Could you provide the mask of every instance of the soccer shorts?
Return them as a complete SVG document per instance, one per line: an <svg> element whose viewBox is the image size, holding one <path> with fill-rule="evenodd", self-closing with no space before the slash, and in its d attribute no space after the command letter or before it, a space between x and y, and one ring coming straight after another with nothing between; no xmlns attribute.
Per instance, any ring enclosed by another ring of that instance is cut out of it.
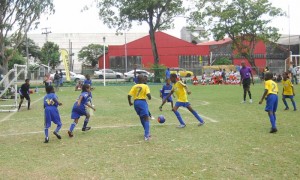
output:
<svg viewBox="0 0 300 180"><path fill-rule="evenodd" d="M292 95L283 95L283 98L287 98L292 99L295 97Z"/></svg>
<svg viewBox="0 0 300 180"><path fill-rule="evenodd" d="M77 104L75 103L72 109L71 118L72 119L79 119L81 115L82 116L87 116L86 108L83 106L77 106Z"/></svg>
<svg viewBox="0 0 300 180"><path fill-rule="evenodd" d="M186 108L191 105L190 104L189 102L178 102L178 100L175 104L176 107L186 107Z"/></svg>
<svg viewBox="0 0 300 180"><path fill-rule="evenodd" d="M30 100L30 96L27 94L23 94L25 95L20 94L20 99L24 99L24 97L27 101Z"/></svg>
<svg viewBox="0 0 300 180"><path fill-rule="evenodd" d="M135 100L134 103L134 107L137 114L140 118L149 117L149 112L148 105L146 100Z"/></svg>
<svg viewBox="0 0 300 180"><path fill-rule="evenodd" d="M266 99L266 104L265 111L270 112L268 111L276 112L278 104L278 96L275 94L269 94Z"/></svg>
<svg viewBox="0 0 300 180"><path fill-rule="evenodd" d="M44 111L45 123L45 128L50 128L51 126L51 120L54 124L61 125L61 121L59 113L57 108L55 107L46 107Z"/></svg>
<svg viewBox="0 0 300 180"><path fill-rule="evenodd" d="M173 102L172 97L171 95L167 100L167 102ZM167 97L166 96L161 99L163 100Z"/></svg>
<svg viewBox="0 0 300 180"><path fill-rule="evenodd" d="M248 79L243 79L243 82L242 82L244 90L246 88L250 88L250 84L251 82L250 78L246 78Z"/></svg>

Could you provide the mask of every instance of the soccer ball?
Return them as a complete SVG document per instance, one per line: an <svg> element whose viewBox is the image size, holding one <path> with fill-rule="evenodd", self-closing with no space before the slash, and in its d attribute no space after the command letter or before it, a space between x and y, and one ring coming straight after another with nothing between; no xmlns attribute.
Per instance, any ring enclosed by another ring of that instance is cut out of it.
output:
<svg viewBox="0 0 300 180"><path fill-rule="evenodd" d="M165 117L162 115L158 116L158 117L157 121L162 124L163 123L165 122Z"/></svg>

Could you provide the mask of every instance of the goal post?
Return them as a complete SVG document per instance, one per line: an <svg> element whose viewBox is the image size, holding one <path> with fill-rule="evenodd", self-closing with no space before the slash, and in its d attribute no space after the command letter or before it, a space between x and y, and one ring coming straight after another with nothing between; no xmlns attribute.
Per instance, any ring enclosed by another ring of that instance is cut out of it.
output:
<svg viewBox="0 0 300 180"><path fill-rule="evenodd" d="M1 100L0 105L0 112L16 112L18 109L18 85L17 87L18 80L23 73L24 75L24 79L28 78L27 77L27 67L26 65L22 65L14 64L14 68L9 71L3 78L0 82L0 86L3 85L4 85L4 89L1 91L0 96ZM8 93L9 90L13 90L11 89L14 88L13 93L14 95L13 104L10 99L2 99L3 95ZM13 73L13 77L11 79L11 77ZM3 102L6 102L6 104L3 104Z"/></svg>

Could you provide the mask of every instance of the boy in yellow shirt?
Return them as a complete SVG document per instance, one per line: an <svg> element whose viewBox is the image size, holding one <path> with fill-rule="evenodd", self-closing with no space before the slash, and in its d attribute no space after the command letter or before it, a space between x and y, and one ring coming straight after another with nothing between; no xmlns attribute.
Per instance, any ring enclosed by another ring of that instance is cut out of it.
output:
<svg viewBox="0 0 300 180"><path fill-rule="evenodd" d="M282 99L285 106L285 109L283 110L289 110L288 103L287 105L286 98L292 99L291 100L292 104L294 108L294 112L295 111L297 110L295 101L294 100L295 93L294 90L292 82L290 80L287 72L284 72L283 75L283 80L282 82L283 86Z"/></svg>
<svg viewBox="0 0 300 180"><path fill-rule="evenodd" d="M180 107L186 107L196 118L199 122L198 126L200 126L204 125L205 122L203 120L198 114L197 112L193 110L187 98L187 94L191 94L186 85L181 80L177 80L177 75L175 74L171 74L170 79L173 84L174 84L171 91L163 100L162 105L158 108L161 109L162 107L166 102L169 97L175 92L177 99L177 103L176 101L175 105L172 110L175 114L180 123L181 124L177 127L180 128L184 128L186 125L177 109Z"/></svg>
<svg viewBox="0 0 300 180"><path fill-rule="evenodd" d="M270 133L275 133L277 132L276 121L276 115L275 113L277 109L278 103L278 88L277 83L272 80L273 76L273 74L269 72L268 71L265 75L265 90L261 99L258 104L262 104L263 101L266 97L266 104L265 111L269 113L268 114L271 124L272 127L271 128Z"/></svg>

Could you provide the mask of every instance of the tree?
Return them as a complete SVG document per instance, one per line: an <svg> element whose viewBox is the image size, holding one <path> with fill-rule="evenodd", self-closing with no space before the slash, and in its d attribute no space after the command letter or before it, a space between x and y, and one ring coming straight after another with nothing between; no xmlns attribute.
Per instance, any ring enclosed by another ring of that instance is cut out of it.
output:
<svg viewBox="0 0 300 180"><path fill-rule="evenodd" d="M6 54L6 56L10 56L11 58L9 62L8 63L8 70L12 69L13 67L14 69L14 64L24 65L26 62L25 58L17 51L18 52L14 52L13 49L10 49L5 52Z"/></svg>
<svg viewBox="0 0 300 180"><path fill-rule="evenodd" d="M214 62L213 65L228 65L232 64L232 62L229 58L225 57L221 57L217 58Z"/></svg>
<svg viewBox="0 0 300 180"><path fill-rule="evenodd" d="M257 42L260 41L266 42L270 41L275 41L279 39L278 29L269 25L273 17L283 16L284 14L280 8L275 8L266 0L233 0L229 1L223 0L204 0L198 2L196 6L197 7L197 11L192 12L189 21L192 26L201 26L205 28L207 32L211 32L215 40L222 40L226 36L231 38L234 51L238 52L238 55L246 58L254 68L255 66L253 53Z"/></svg>
<svg viewBox="0 0 300 180"><path fill-rule="evenodd" d="M59 46L53 42L49 42L48 40L43 46L41 51L42 55L40 60L41 62L41 63L49 65L52 69L55 69L56 66L60 64L60 59Z"/></svg>
<svg viewBox="0 0 300 180"><path fill-rule="evenodd" d="M26 36L22 35L27 33L29 29L36 29L39 24L39 20L42 13L47 14L52 14L54 11L53 0L29 0L31 1L23 0L0 0L0 54L5 72L6 73L8 69L8 63L9 61L17 51L17 49ZM9 47L5 46L5 41L9 38L13 40L13 44ZM9 49L13 49L13 53L7 57L5 51Z"/></svg>
<svg viewBox="0 0 300 180"><path fill-rule="evenodd" d="M29 56L34 57L37 61L37 59L41 59L41 51L40 47L36 45L34 41L32 39L28 38L27 40L28 52ZM22 41L18 48L17 48L20 53L25 57L27 56L26 51L26 40L25 40L23 41Z"/></svg>
<svg viewBox="0 0 300 180"><path fill-rule="evenodd" d="M159 64L159 57L156 44L155 37L155 32L159 30L164 30L169 29L173 27L173 23L174 17L184 14L186 10L183 6L182 0L125 0L96 0L99 10L99 16L103 21L110 28L117 28L117 32L121 32L127 30L131 28L135 21L139 26L144 22L148 23L149 29L149 33L152 47L152 51L154 59L154 64Z"/></svg>
<svg viewBox="0 0 300 180"><path fill-rule="evenodd" d="M98 60L99 56L103 55L103 47L102 45L94 44L89 44L89 45L84 47L80 50L78 54L78 58L79 60L84 62L84 64L88 65L92 65L90 66L95 67L98 62Z"/></svg>

